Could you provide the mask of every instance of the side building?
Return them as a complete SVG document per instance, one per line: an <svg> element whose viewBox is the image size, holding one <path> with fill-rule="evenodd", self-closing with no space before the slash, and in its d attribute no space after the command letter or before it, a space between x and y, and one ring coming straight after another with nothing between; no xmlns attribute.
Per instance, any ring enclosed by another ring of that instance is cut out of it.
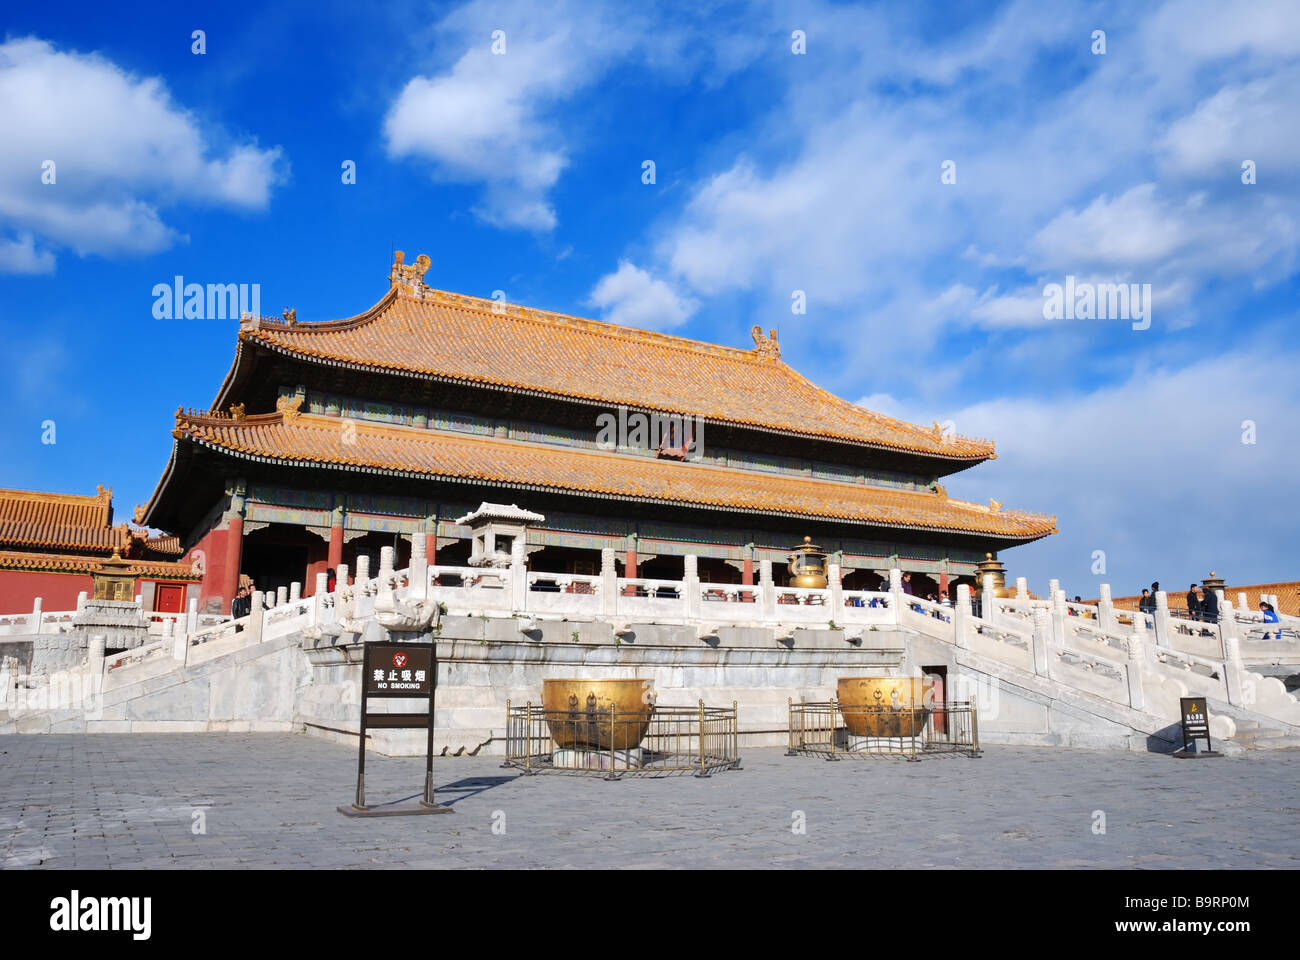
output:
<svg viewBox="0 0 1300 960"><path fill-rule="evenodd" d="M125 523L113 527L112 489L99 486L94 496L0 489L0 612L17 613L31 610L38 597L47 611L74 609L81 591L93 596L95 575L115 556L126 563L113 562L113 572L122 588L130 588L132 596L107 598L128 600L140 595L145 611L176 613L184 611L188 598L199 596L201 575L191 562L179 562L184 549L176 536L157 537Z"/></svg>
<svg viewBox="0 0 1300 960"><path fill-rule="evenodd" d="M202 609L227 611L241 572L266 591L300 580L310 593L316 574L393 545L400 566L409 558L411 538L423 536L430 563L461 566L469 559L469 530L455 522L485 501L518 505L546 518L527 534L528 564L534 572L597 573L602 548L615 548L624 575L678 580L686 553L699 556L698 576L706 582L753 584L760 559L771 559L780 576L791 548L810 537L839 561L848 588L872 588L892 564L911 572L916 593L940 593L959 580L970 582L984 556L1055 533L1055 518L951 499L940 480L995 456L992 443L902 422L856 406L815 386L782 361L776 334L753 327L753 349L722 346L432 289L424 281L428 257L407 265L399 251L383 299L360 315L324 323L247 316L241 320L233 364L208 412L178 410L171 458L139 521L175 533L204 571Z"/></svg>

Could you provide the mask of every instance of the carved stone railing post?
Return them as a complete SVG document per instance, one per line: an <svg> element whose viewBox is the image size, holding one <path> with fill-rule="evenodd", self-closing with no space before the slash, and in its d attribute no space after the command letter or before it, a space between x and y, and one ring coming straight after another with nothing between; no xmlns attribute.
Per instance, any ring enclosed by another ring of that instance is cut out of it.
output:
<svg viewBox="0 0 1300 960"><path fill-rule="evenodd" d="M834 620L838 618L842 620L844 607L841 570L841 566L837 563L829 563L827 569L827 576L830 595L830 605L832 612L829 619Z"/></svg>
<svg viewBox="0 0 1300 960"><path fill-rule="evenodd" d="M283 606L288 600L288 593L287 588L283 586L279 586L276 590L274 603L276 607Z"/></svg>
<svg viewBox="0 0 1300 960"><path fill-rule="evenodd" d="M263 592L259 590L253 590L251 597L251 610L248 622L247 631L252 641L260 642L262 635L266 611L264 605Z"/></svg>
<svg viewBox="0 0 1300 960"><path fill-rule="evenodd" d="M1053 595L1053 602L1051 610L1052 639L1055 646L1059 649L1065 649L1066 635L1067 599L1064 591L1058 588Z"/></svg>
<svg viewBox="0 0 1300 960"><path fill-rule="evenodd" d="M761 559L759 564L760 576L759 592L762 620L769 622L777 620L776 609L776 593L772 570L772 560L768 559Z"/></svg>
<svg viewBox="0 0 1300 960"><path fill-rule="evenodd" d="M1224 661L1228 659L1227 649L1229 640L1239 640L1241 635L1240 629L1237 621L1235 609L1230 601L1222 600L1220 602L1218 627Z"/></svg>
<svg viewBox="0 0 1300 960"><path fill-rule="evenodd" d="M367 553L357 557L355 579L355 586L362 587L370 578L370 557Z"/></svg>
<svg viewBox="0 0 1300 960"><path fill-rule="evenodd" d="M78 593L76 605L77 612L82 612L88 599L88 594L85 590Z"/></svg>
<svg viewBox="0 0 1300 960"><path fill-rule="evenodd" d="M1021 600L1028 600L1029 594L1027 583L1027 578L1023 577L1017 577L1015 583L1016 595L1016 599Z"/></svg>
<svg viewBox="0 0 1300 960"><path fill-rule="evenodd" d="M616 551L611 546L601 549L601 606L603 614L608 617L614 617L617 613L618 578L615 562Z"/></svg>
<svg viewBox="0 0 1300 960"><path fill-rule="evenodd" d="M1142 634L1134 632L1127 638L1127 661L1125 665L1129 705L1136 710L1145 710L1145 699L1142 684L1142 677L1145 666L1144 659L1144 649L1145 645Z"/></svg>
<svg viewBox="0 0 1300 960"><path fill-rule="evenodd" d="M185 634L192 634L198 630L198 598L189 598L187 608L186 627Z"/></svg>
<svg viewBox="0 0 1300 960"><path fill-rule="evenodd" d="M906 596L902 589L902 572L900 568L893 567L889 568L889 581L890 605L893 615L893 623L902 624L902 613Z"/></svg>
<svg viewBox="0 0 1300 960"><path fill-rule="evenodd" d="M1098 628L1105 632L1115 632L1117 625L1114 610L1111 585L1107 583L1102 583L1099 588L1098 613Z"/></svg>
<svg viewBox="0 0 1300 960"><path fill-rule="evenodd" d="M1244 679L1245 669L1241 660L1240 643L1238 638L1234 635L1224 639L1225 665L1225 683L1227 695L1230 704L1234 706L1250 706L1245 701Z"/></svg>
<svg viewBox="0 0 1300 960"><path fill-rule="evenodd" d="M289 591L289 598L290 602L296 602L301 599L302 583L295 580L290 586Z"/></svg>
<svg viewBox="0 0 1300 960"><path fill-rule="evenodd" d="M178 635L175 629L175 621L169 618L163 621L163 641L172 640L171 646L173 659L183 663L186 659L188 648L188 637L183 633Z"/></svg>
<svg viewBox="0 0 1300 960"><path fill-rule="evenodd" d="M32 634L41 634L42 608L42 597L36 597L33 604L33 610L30 623Z"/></svg>
<svg viewBox="0 0 1300 960"><path fill-rule="evenodd" d="M1168 604L1168 596L1166 591L1157 591L1156 596L1156 609L1153 617L1156 646L1166 648L1170 646L1172 630L1170 620L1170 614Z"/></svg>
<svg viewBox="0 0 1300 960"><path fill-rule="evenodd" d="M523 612L527 609L529 596L528 591L526 555L526 545L522 536L516 536L511 543L511 560L509 569L511 606L513 612Z"/></svg>
<svg viewBox="0 0 1300 960"><path fill-rule="evenodd" d="M1048 610L1040 606L1035 606L1032 611L1032 645L1035 674L1042 676L1049 676L1050 667L1049 654L1051 631L1049 625L1049 617Z"/></svg>
<svg viewBox="0 0 1300 960"><path fill-rule="evenodd" d="M408 576L408 596L411 600L418 601L426 599L428 595L428 570L426 536L422 531L418 531L411 535L411 552Z"/></svg>
<svg viewBox="0 0 1300 960"><path fill-rule="evenodd" d="M96 634L91 636L88 643L88 665L93 677L102 678L106 651L106 636Z"/></svg>
<svg viewBox="0 0 1300 960"><path fill-rule="evenodd" d="M698 620L702 614L701 606L702 602L700 584L698 576L698 557L693 554L688 554L683 557L684 565L683 590L686 604L687 616L693 620Z"/></svg>
<svg viewBox="0 0 1300 960"><path fill-rule="evenodd" d="M995 580L993 574L985 574L981 586L981 618L991 624L999 624L1000 618L997 603Z"/></svg>
<svg viewBox="0 0 1300 960"><path fill-rule="evenodd" d="M970 585L963 583L958 585L952 620L954 633L953 640L956 646L967 649L970 645L968 634L970 627L969 619L972 614Z"/></svg>
<svg viewBox="0 0 1300 960"><path fill-rule="evenodd" d="M312 600L309 625L314 626L322 621L322 611L327 593L328 577L327 573L321 572L316 575L315 588Z"/></svg>

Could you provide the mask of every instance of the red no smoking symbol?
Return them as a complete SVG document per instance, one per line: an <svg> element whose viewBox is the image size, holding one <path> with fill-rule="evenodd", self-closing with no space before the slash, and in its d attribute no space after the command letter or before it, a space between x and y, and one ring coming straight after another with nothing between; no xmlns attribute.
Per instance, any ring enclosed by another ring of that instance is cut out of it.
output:
<svg viewBox="0 0 1300 960"><path fill-rule="evenodd" d="M404 667L407 662L406 654L398 653L393 656L393 662L395 667L400 668Z"/></svg>

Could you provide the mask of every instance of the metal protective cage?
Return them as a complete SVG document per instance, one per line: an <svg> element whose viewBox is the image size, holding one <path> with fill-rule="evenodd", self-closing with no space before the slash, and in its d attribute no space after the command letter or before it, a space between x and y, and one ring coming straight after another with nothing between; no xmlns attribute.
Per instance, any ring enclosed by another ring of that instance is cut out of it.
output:
<svg viewBox="0 0 1300 960"><path fill-rule="evenodd" d="M830 760L865 757L899 758L913 761L930 756L955 755L980 756L976 705L973 699L965 701L926 702L895 707L890 705L845 705L836 700L823 702L789 701L789 740L787 756L814 755ZM851 731L849 724L867 733L859 734Z"/></svg>
<svg viewBox="0 0 1300 960"><path fill-rule="evenodd" d="M705 777L718 770L739 769L737 706L711 708L700 701L696 707L656 705L648 712L617 712L613 709L592 713L572 711L549 711L531 702L519 707L507 702L506 759L503 766L519 769L524 773L556 772L602 776L606 779L618 779L624 776L665 776L684 773Z"/></svg>

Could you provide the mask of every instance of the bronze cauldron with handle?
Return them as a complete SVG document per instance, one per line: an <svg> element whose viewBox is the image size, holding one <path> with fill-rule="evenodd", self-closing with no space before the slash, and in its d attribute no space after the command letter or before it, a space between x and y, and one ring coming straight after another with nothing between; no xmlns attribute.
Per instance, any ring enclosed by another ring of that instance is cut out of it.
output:
<svg viewBox="0 0 1300 960"><path fill-rule="evenodd" d="M629 750L637 747L646 735L654 709L654 693L651 681L646 679L565 679L543 680L543 705L547 722L556 745L562 749Z"/></svg>
<svg viewBox="0 0 1300 960"><path fill-rule="evenodd" d="M911 737L921 735L931 711L931 681L921 677L846 677L838 679L837 698L848 732L854 736L877 737Z"/></svg>

